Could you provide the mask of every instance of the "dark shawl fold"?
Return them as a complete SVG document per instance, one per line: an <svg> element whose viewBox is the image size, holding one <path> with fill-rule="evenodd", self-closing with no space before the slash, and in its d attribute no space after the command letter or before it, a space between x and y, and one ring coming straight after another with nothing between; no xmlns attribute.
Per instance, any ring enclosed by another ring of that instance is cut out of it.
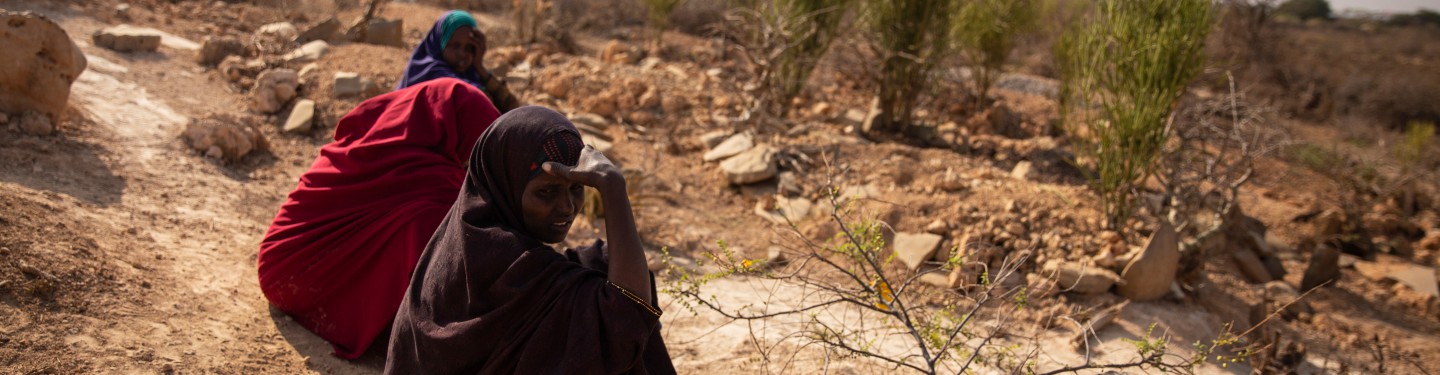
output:
<svg viewBox="0 0 1440 375"><path fill-rule="evenodd" d="M674 373L660 334L658 317L608 283L600 244L561 254L525 233L520 205L523 189L531 175L530 167L542 144L555 137L577 137L579 132L562 115L541 107L523 107L500 117L476 144L462 192L420 258L394 322L385 373L466 374L472 373L505 374ZM556 162L575 165L579 150L570 150Z"/></svg>

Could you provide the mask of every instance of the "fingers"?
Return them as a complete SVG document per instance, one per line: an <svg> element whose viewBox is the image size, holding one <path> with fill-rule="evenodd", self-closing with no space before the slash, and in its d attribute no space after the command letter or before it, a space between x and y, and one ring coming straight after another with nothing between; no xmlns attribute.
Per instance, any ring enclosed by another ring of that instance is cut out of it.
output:
<svg viewBox="0 0 1440 375"><path fill-rule="evenodd" d="M551 161L543 163L541 167L544 172L559 177L570 179L570 173L573 168L563 164Z"/></svg>

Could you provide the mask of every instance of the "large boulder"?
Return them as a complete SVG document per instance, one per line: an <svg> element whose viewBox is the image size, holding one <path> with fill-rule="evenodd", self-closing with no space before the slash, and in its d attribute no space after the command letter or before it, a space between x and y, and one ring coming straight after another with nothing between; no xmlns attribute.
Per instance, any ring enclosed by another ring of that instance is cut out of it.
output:
<svg viewBox="0 0 1440 375"><path fill-rule="evenodd" d="M137 27L126 25L120 25L101 30L92 35L93 42L98 46L121 52L155 52L161 44L163 34L156 29Z"/></svg>
<svg viewBox="0 0 1440 375"><path fill-rule="evenodd" d="M27 110L39 112L48 118L52 124L59 123L66 107L69 98L71 85L87 66L86 58L64 30L44 16L31 13L16 13L0 10L0 45L5 53L0 53L0 113L20 114Z"/></svg>
<svg viewBox="0 0 1440 375"><path fill-rule="evenodd" d="M272 114L283 108L285 104L296 96L299 83L299 74L293 70L281 68L264 71L257 77L255 87L251 90L252 107L258 112L266 114Z"/></svg>

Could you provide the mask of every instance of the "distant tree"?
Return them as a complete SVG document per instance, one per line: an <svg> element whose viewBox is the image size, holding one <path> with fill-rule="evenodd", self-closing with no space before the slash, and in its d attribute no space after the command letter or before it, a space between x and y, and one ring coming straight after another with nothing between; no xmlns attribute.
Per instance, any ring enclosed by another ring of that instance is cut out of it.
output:
<svg viewBox="0 0 1440 375"><path fill-rule="evenodd" d="M1399 14L1391 17L1387 22L1392 25L1429 25L1440 26L1440 13L1427 9L1421 9L1416 12L1411 14Z"/></svg>
<svg viewBox="0 0 1440 375"><path fill-rule="evenodd" d="M880 112L873 123L874 129L865 129L866 132L891 133L905 133L912 121L912 111L916 106L921 93L929 88L932 70L943 57L953 50L949 42L951 34L952 22L959 10L960 0L868 0L863 3L864 16L875 40L873 44L881 58L879 77L878 107Z"/></svg>
<svg viewBox="0 0 1440 375"><path fill-rule="evenodd" d="M1278 7L1277 12L1281 14L1287 14L1302 20L1319 19L1330 19L1332 16L1332 10L1327 0L1287 0Z"/></svg>

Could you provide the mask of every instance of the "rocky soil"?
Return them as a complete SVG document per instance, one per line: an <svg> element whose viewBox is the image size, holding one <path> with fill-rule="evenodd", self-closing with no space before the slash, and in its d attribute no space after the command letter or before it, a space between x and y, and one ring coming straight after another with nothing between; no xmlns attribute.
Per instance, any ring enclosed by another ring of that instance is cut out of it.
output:
<svg viewBox="0 0 1440 375"><path fill-rule="evenodd" d="M858 211L887 225L897 258L909 269L927 269L955 248L986 264L1025 252L1024 281L1043 291L1020 320L1030 324L1114 305L1136 297L1100 335L1100 360L1133 360L1127 339L1141 338L1152 323L1179 347L1267 322L1245 339L1274 348L1272 371L1433 373L1440 370L1439 227L1433 181L1421 181L1417 199L1382 199L1372 206L1344 212L1333 180L1292 158L1267 157L1240 196L1235 222L1202 258L1182 258L1148 240L1172 235L1155 220L1135 219L1124 232L1103 230L1099 204L1078 170L1066 163L1070 146L1055 129L1054 80L1017 74L1001 80L993 108L939 102L917 117L933 125L927 135L902 142L861 137L870 100L841 63L823 66L787 121L749 122L738 78L745 74L714 39L670 32L660 53L645 57L641 28L627 28L604 35L575 34L574 45L515 46L497 37L485 61L527 103L549 106L570 115L587 138L630 172L642 237L656 263L665 248L684 266L715 250L720 239L746 258L765 259L793 244L796 235L824 242L839 230L827 215L830 186L859 201ZM0 372L377 373L384 360L378 351L352 363L330 357L328 345L268 306L256 285L255 252L276 209L349 108L394 86L413 47L444 8L406 2L386 5L361 41L346 34L363 9L317 9L203 1L0 1L5 18L32 11L56 23L86 61L82 74L65 76L71 64L48 68L46 79L72 82L58 113L51 105L0 108ZM793 320L747 326L701 310L693 315L670 296L662 295L664 334L682 374L713 370L878 373L891 371L877 363L801 349L788 361L775 360L751 339L784 337ZM782 305L803 299L803 292L744 277L717 281L706 287L724 301ZM1057 324L1036 334L1045 349L1042 368L1084 362L1070 343L1074 325ZM1298 140L1326 144L1342 137L1332 126L1278 119L1276 125ZM1114 285L1121 281L1175 278L1169 267L1195 269L1205 272L1181 276L1174 290ZM505 14L476 14L483 27L499 36L514 32ZM965 283L964 275L925 279L925 288L942 291ZM581 220L568 242L583 243L604 231ZM1347 152L1369 158L1388 158L1382 147L1347 146ZM1206 364L1204 372L1249 372L1252 367ZM54 100L55 94L13 91L3 93ZM1357 233L1364 233L1369 247L1351 250Z"/></svg>

